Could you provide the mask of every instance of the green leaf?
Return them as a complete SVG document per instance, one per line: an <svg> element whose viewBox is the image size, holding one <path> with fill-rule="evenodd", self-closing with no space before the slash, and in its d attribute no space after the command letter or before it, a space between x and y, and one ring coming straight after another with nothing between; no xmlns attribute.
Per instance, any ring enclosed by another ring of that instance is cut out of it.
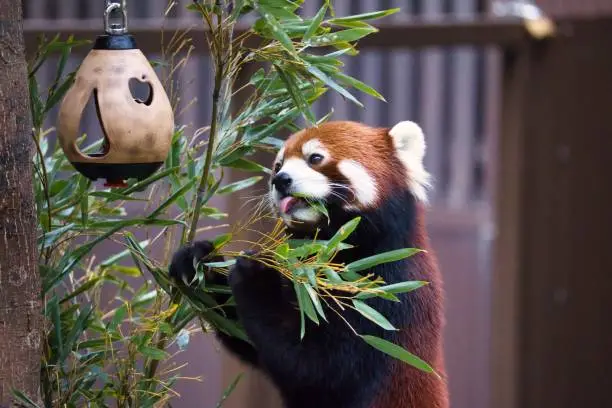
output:
<svg viewBox="0 0 612 408"><path fill-rule="evenodd" d="M263 172L268 174L272 174L271 170L259 164L249 160L242 158L234 161L225 166L228 167L248 171L259 172Z"/></svg>
<svg viewBox="0 0 612 408"><path fill-rule="evenodd" d="M371 87L360 81L354 78L344 74L338 71L334 76L343 83L369 95L382 101L386 102L385 98L377 91Z"/></svg>
<svg viewBox="0 0 612 408"><path fill-rule="evenodd" d="M26 408L41 408L37 404L21 391L13 388L12 392L13 396Z"/></svg>
<svg viewBox="0 0 612 408"><path fill-rule="evenodd" d="M232 393L241 379L243 375L243 373L239 373L241 374L237 375L230 385L226 388L221 398L218 403L217 402L216 408L222 408L222 407L226 400Z"/></svg>
<svg viewBox="0 0 612 408"><path fill-rule="evenodd" d="M264 177L258 176L254 176L240 181L229 184L219 189L217 192L218 195L230 194L238 191L243 190L252 186L259 182Z"/></svg>
<svg viewBox="0 0 612 408"><path fill-rule="evenodd" d="M72 230L75 226L75 224L71 223L61 227L53 230L43 235L38 238L38 244L42 246L42 250L48 248L54 245L56 241L60 238L66 233Z"/></svg>
<svg viewBox="0 0 612 408"><path fill-rule="evenodd" d="M286 259L288 257L290 248L289 243L285 242L277 247L275 251L275 254L282 259Z"/></svg>
<svg viewBox="0 0 612 408"><path fill-rule="evenodd" d="M100 267L104 268L109 267L130 254L130 250L124 250L107 258L103 261L100 263ZM149 244L149 240L143 240L145 241L141 241L138 245L142 248L146 248Z"/></svg>
<svg viewBox="0 0 612 408"><path fill-rule="evenodd" d="M366 335L361 335L362 339L370 345L380 351L427 373L435 373L432 367L424 361L401 347L388 341L374 336Z"/></svg>
<svg viewBox="0 0 612 408"><path fill-rule="evenodd" d="M78 340L88 327L89 325L89 321L92 315L94 308L90 305L86 305L81 311L77 319L73 324L64 344L62 348L62 351L59 357L59 361L63 361L67 357L68 353L76 347Z"/></svg>
<svg viewBox="0 0 612 408"><path fill-rule="evenodd" d="M119 325L124 319L127 314L128 310L128 305L124 304L114 310L114 314L112 319L111 320L107 325L107 330L112 331L116 330Z"/></svg>
<svg viewBox="0 0 612 408"><path fill-rule="evenodd" d="M336 91L357 105L363 108L363 104L356 99L353 95L333 80L322 71L313 65L307 63L306 67L309 72L323 82L328 86Z"/></svg>
<svg viewBox="0 0 612 408"><path fill-rule="evenodd" d="M216 250L218 250L231 241L233 234L231 233L228 233L217 236L212 242L215 249Z"/></svg>
<svg viewBox="0 0 612 408"><path fill-rule="evenodd" d="M144 180L135 183L129 187L124 189L120 189L116 191L119 194L124 195L128 195L132 193L137 191L141 191L145 189L150 185L157 181L166 177L171 174L179 171L179 167L173 167L160 172L156 173Z"/></svg>
<svg viewBox="0 0 612 408"><path fill-rule="evenodd" d="M352 28L338 31L313 37L307 43L307 45L313 47L333 45L343 43L350 43L358 40L379 30L373 27L364 27L362 28Z"/></svg>
<svg viewBox="0 0 612 408"><path fill-rule="evenodd" d="M232 12L230 16L230 21L236 21L240 16L242 11L245 4L245 0L234 0L233 8Z"/></svg>
<svg viewBox="0 0 612 408"><path fill-rule="evenodd" d="M401 260L412 256L423 251L415 248L404 248L406 249L401 249L390 251L372 256L355 261L345 266L345 271L350 272L357 272L369 269L377 265Z"/></svg>
<svg viewBox="0 0 612 408"><path fill-rule="evenodd" d="M385 317L373 308L368 305L363 301L354 299L353 304L358 312L363 316L375 323L386 330L390 330L392 331L397 330Z"/></svg>
<svg viewBox="0 0 612 408"><path fill-rule="evenodd" d="M396 13L400 11L400 8L395 8L391 9L365 13L344 17L333 18L326 21L331 24L336 24L350 22L369 20L377 19L385 17Z"/></svg>
<svg viewBox="0 0 612 408"><path fill-rule="evenodd" d="M269 28L270 28L270 32L273 38L277 40L289 53L295 57L297 57L297 52L291 39L288 35L275 17L273 8L262 6L261 4L255 7Z"/></svg>
<svg viewBox="0 0 612 408"><path fill-rule="evenodd" d="M163 360L169 357L169 354L165 351L158 348L153 347L149 346L142 346L138 348L138 351L146 357L151 359L154 360Z"/></svg>
<svg viewBox="0 0 612 408"><path fill-rule="evenodd" d="M79 247L62 259L62 261L59 266L59 273L49 277L45 276L43 280L43 293L47 293L61 281L67 274L71 272L76 265L98 244L122 229L126 226L119 224L98 237L94 240L86 244Z"/></svg>
<svg viewBox="0 0 612 408"><path fill-rule="evenodd" d="M326 321L327 321L321 301L319 297L313 287L309 285L304 285L305 288L318 314Z"/></svg>
<svg viewBox="0 0 612 408"><path fill-rule="evenodd" d="M80 207L81 215L81 221L83 225L87 225L89 212L89 196L85 194L81 199Z"/></svg>
<svg viewBox="0 0 612 408"><path fill-rule="evenodd" d="M318 29L319 29L327 11L327 5L324 4L319 10L315 16L312 20L310 25L307 30L302 39L305 43L306 42L315 35Z"/></svg>
<svg viewBox="0 0 612 408"><path fill-rule="evenodd" d="M216 220L227 218L229 215L226 213L221 212L219 209L205 206L203 206L201 212L202 215Z"/></svg>
<svg viewBox="0 0 612 408"><path fill-rule="evenodd" d="M107 199L108 202L121 201L149 201L146 199L142 198L130 197L129 195L121 194L116 192L104 191L96 191L89 193L89 196Z"/></svg>
<svg viewBox="0 0 612 408"><path fill-rule="evenodd" d="M344 283L344 281L341 277L337 272L330 268L324 268L323 271L329 281L333 283L340 284Z"/></svg>
<svg viewBox="0 0 612 408"><path fill-rule="evenodd" d="M277 65L275 65L276 71L287 87L292 99L297 106L299 110L310 123L316 123L316 120L311 110L309 105L302 92L300 91L298 86L295 82L295 78L292 76L287 74Z"/></svg>
<svg viewBox="0 0 612 408"><path fill-rule="evenodd" d="M342 241L349 237L348 236L354 232L361 220L361 217L356 217L339 228L332 238L328 241L327 245L327 249L319 255L319 261L323 262L328 261Z"/></svg>
<svg viewBox="0 0 612 408"><path fill-rule="evenodd" d="M318 325L320 324L313 304L306 289L302 284L298 282L294 282L294 287L296 292L298 304L300 311L304 313L311 321ZM300 334L300 339L303 339L305 332L305 322L302 323Z"/></svg>
<svg viewBox="0 0 612 408"><path fill-rule="evenodd" d="M377 287L376 289L377 293L379 291L392 294L408 293L418 289L428 284L428 282L420 281L407 281L394 284ZM356 297L356 299L364 300L378 296L376 293L360 292Z"/></svg>
<svg viewBox="0 0 612 408"><path fill-rule="evenodd" d="M53 325L54 332L54 336L55 344L57 349L57 353L56 357L59 357L63 348L63 339L62 330L61 315L58 298L54 295L51 300L47 304L47 309L46 314L50 319Z"/></svg>
<svg viewBox="0 0 612 408"><path fill-rule="evenodd" d="M66 295L60 302L60 303L64 303L71 299L72 299L83 293L88 291L94 287L100 282L100 278L98 277L93 277L90 279L78 288L75 290Z"/></svg>
<svg viewBox="0 0 612 408"><path fill-rule="evenodd" d="M236 261L237 260L233 259L231 260L219 262L214 262L204 263L204 265L205 265L212 268L227 268L232 266L235 265Z"/></svg>

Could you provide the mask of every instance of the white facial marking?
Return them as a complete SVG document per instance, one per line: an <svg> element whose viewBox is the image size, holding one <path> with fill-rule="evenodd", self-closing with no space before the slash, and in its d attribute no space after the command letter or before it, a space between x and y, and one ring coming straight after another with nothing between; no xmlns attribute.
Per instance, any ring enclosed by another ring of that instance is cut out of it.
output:
<svg viewBox="0 0 612 408"><path fill-rule="evenodd" d="M325 148L321 142L317 139L312 139L303 144L302 149L302 153L305 159L308 159L309 156L315 153L320 154L326 159L330 156L329 152Z"/></svg>
<svg viewBox="0 0 612 408"><path fill-rule="evenodd" d="M426 145L423 131L419 125L410 121L404 121L397 124L390 130L389 134L392 139L399 158L406 168L408 175L407 185L416 198L423 202L427 202L427 189L431 187L431 175L424 169L423 160L426 149Z"/></svg>
<svg viewBox="0 0 612 408"><path fill-rule="evenodd" d="M274 163L277 163L281 161L284 155L285 149L284 145L278 152L275 159Z"/></svg>
<svg viewBox="0 0 612 408"><path fill-rule="evenodd" d="M342 160L338 165L338 169L349 181L355 195L356 201L362 206L366 207L374 204L378 195L378 190L375 181L365 168L364 166L357 162L352 160Z"/></svg>
<svg viewBox="0 0 612 408"><path fill-rule="evenodd" d="M287 159L278 173L287 173L292 179L292 192L303 194L313 198L321 199L326 197L331 192L328 182L328 178L324 175L311 168L304 160L296 158Z"/></svg>

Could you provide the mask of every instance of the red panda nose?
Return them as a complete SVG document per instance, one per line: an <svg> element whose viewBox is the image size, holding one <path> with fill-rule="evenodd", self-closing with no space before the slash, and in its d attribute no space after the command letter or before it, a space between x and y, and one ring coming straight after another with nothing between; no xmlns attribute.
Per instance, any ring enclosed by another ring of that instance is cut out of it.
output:
<svg viewBox="0 0 612 408"><path fill-rule="evenodd" d="M283 172L278 174L273 178L272 183L278 192L284 195L287 195L290 187L292 183L292 178L287 173Z"/></svg>

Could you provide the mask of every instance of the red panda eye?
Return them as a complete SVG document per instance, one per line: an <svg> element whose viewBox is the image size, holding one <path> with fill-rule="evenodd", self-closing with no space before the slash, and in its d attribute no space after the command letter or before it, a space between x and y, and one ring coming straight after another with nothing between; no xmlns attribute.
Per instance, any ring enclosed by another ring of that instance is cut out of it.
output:
<svg viewBox="0 0 612 408"><path fill-rule="evenodd" d="M321 154L315 153L314 153L310 155L308 159L309 164L314 165L320 164L323 160L324 158Z"/></svg>
<svg viewBox="0 0 612 408"><path fill-rule="evenodd" d="M282 166L281 162L277 162L276 164L275 162L274 168L274 172L277 173L279 172Z"/></svg>

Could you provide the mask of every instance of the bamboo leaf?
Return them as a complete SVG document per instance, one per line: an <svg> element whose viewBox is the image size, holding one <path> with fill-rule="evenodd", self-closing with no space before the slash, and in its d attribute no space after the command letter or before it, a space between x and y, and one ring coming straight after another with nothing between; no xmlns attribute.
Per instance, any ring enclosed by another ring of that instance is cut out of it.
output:
<svg viewBox="0 0 612 408"><path fill-rule="evenodd" d="M135 183L129 187L124 189L120 189L116 191L118 194L127 195L137 191L141 191L145 189L150 185L157 181L166 177L171 174L179 171L179 167L174 167L156 173L144 180Z"/></svg>
<svg viewBox="0 0 612 408"><path fill-rule="evenodd" d="M237 375L230 385L226 388L221 398L218 403L217 402L216 408L222 408L222 407L226 400L231 394L234 390L240 381L243 375L243 373L239 373L241 374Z"/></svg>
<svg viewBox="0 0 612 408"><path fill-rule="evenodd" d="M259 176L254 176L240 181L229 184L219 189L217 192L218 195L230 194L238 191L243 190L252 186L259 182L263 177Z"/></svg>
<svg viewBox="0 0 612 408"><path fill-rule="evenodd" d="M59 357L59 361L63 361L71 350L76 346L78 340L88 327L89 323L88 323L91 317L93 312L93 307L90 305L86 305L81 311L77 319L73 324L64 344L62 347L62 351Z"/></svg>
<svg viewBox="0 0 612 408"><path fill-rule="evenodd" d="M100 278L98 277L93 277L86 282L75 290L71 292L63 298L60 302L60 303L64 303L71 299L72 299L83 293L88 291L94 287L100 282Z"/></svg>
<svg viewBox="0 0 612 408"><path fill-rule="evenodd" d="M351 233L356 229L361 220L361 217L357 217L342 226L338 230L334 235L328 242L326 246L326 250L319 254L319 261L322 262L328 261L342 241L346 240Z"/></svg>
<svg viewBox="0 0 612 408"><path fill-rule="evenodd" d="M228 167L248 171L259 172L263 172L268 174L272 174L271 170L259 164L249 160L242 158L234 161L224 166Z"/></svg>
<svg viewBox="0 0 612 408"><path fill-rule="evenodd" d="M329 19L327 22L331 24L335 24L342 23L359 21L379 19L396 13L400 11L400 8L395 8L391 9L365 13L344 17L340 17Z"/></svg>
<svg viewBox="0 0 612 408"><path fill-rule="evenodd" d="M384 316L373 308L368 305L363 301L354 299L352 302L356 309L360 314L378 325L386 330L390 330L392 331L397 330Z"/></svg>
<svg viewBox="0 0 612 408"><path fill-rule="evenodd" d="M25 408L41 408L37 404L21 391L16 389L12 390L13 395L20 403L24 405Z"/></svg>
<svg viewBox="0 0 612 408"><path fill-rule="evenodd" d="M263 20L270 29L270 33L274 39L275 39L292 55L297 58L297 52L294 46L293 42L274 15L274 8L262 6L260 3L256 8Z"/></svg>
<svg viewBox="0 0 612 408"><path fill-rule="evenodd" d="M169 357L169 354L165 351L158 348L153 347L149 346L142 346L138 348L138 351L146 357L151 359L154 360L163 360Z"/></svg>
<svg viewBox="0 0 612 408"><path fill-rule="evenodd" d="M375 293L362 292L357 295L356 298L362 300L372 298L378 296L376 292L383 292L393 294L407 293L418 289L428 284L428 282L420 281L407 281L394 284L377 287L375 290Z"/></svg>
<svg viewBox="0 0 612 408"><path fill-rule="evenodd" d="M288 75L277 65L275 65L276 70L283 81L287 87L292 99L297 106L300 111L309 122L310 123L316 123L316 121L308 103L303 94L299 89L295 82L294 78L292 76Z"/></svg>
<svg viewBox="0 0 612 408"><path fill-rule="evenodd" d="M294 287L296 292L298 303L299 309L313 322L318 325L320 324L313 304L304 285L298 282L294 282ZM300 338L303 339L305 332L305 322L301 328L300 334Z"/></svg>
<svg viewBox="0 0 612 408"><path fill-rule="evenodd" d="M357 105L363 108L363 104L356 99L352 94L341 86L319 69L311 64L306 63L306 67L309 72L323 82L328 86L336 91Z"/></svg>
<svg viewBox="0 0 612 408"><path fill-rule="evenodd" d="M362 339L367 342L371 346L388 355L406 363L418 369L428 373L435 373L432 367L423 360L399 346L386 340L374 336L366 335L361 335Z"/></svg>
<svg viewBox="0 0 612 408"><path fill-rule="evenodd" d="M236 260L231 260L219 262L214 262L204 263L204 265L213 268L227 268L232 266L236 264Z"/></svg>
<svg viewBox="0 0 612 408"><path fill-rule="evenodd" d="M89 192L89 196L94 197L103 198L107 200L107 202L122 201L143 201L145 202L149 200L142 198L130 197L129 195L117 193L118 192L102 191L95 191L90 193Z"/></svg>
<svg viewBox="0 0 612 408"><path fill-rule="evenodd" d="M327 6L325 3L319 10L313 19L302 39L303 42L306 42L315 35L318 29L319 29L327 11Z"/></svg>
<svg viewBox="0 0 612 408"><path fill-rule="evenodd" d="M304 285L305 288L318 314L326 321L327 321L321 302L316 292L312 286L308 285Z"/></svg>
<svg viewBox="0 0 612 408"><path fill-rule="evenodd" d="M343 43L351 43L371 34L378 31L375 27L364 27L362 28L351 28L317 36L312 37L306 44L312 47L335 45Z"/></svg>
<svg viewBox="0 0 612 408"><path fill-rule="evenodd" d="M334 76L343 83L369 95L384 102L386 102L385 98L377 91L371 87L360 81L350 76L344 74L340 72L336 72Z"/></svg>
<svg viewBox="0 0 612 408"><path fill-rule="evenodd" d="M423 251L415 248L406 248L386 252L358 260L345 266L345 271L350 272L357 272L369 269L377 265L401 260L412 256Z"/></svg>

